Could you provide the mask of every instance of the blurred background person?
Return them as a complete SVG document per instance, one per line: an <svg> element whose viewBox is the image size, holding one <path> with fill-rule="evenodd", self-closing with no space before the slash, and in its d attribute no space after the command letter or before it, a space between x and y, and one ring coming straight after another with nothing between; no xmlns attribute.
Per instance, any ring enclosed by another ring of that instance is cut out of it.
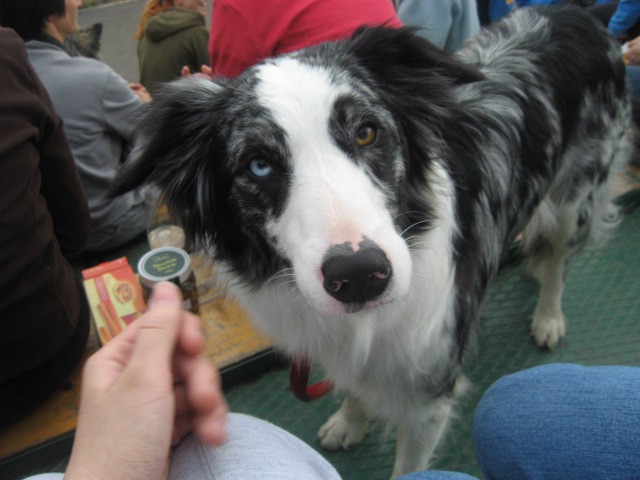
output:
<svg viewBox="0 0 640 480"><path fill-rule="evenodd" d="M589 12L593 14L597 17L605 24L612 35L622 43L633 39L640 35L640 0L621 0L617 1L603 0L597 0L595 4L589 7Z"/></svg>
<svg viewBox="0 0 640 480"><path fill-rule="evenodd" d="M0 196L0 368L0 428L19 420L65 384L86 349L90 321L89 310L82 286L67 258L77 255L84 249L89 230L89 212L86 199L62 125L44 88L30 64L22 40L11 30L0 27L0 170L3 186Z"/></svg>
<svg viewBox="0 0 640 480"><path fill-rule="evenodd" d="M152 95L159 84L179 78L184 65L192 72L197 72L201 70L202 65L208 66L210 62L207 46L209 35L205 23L207 0L148 0L140 20L135 37L138 41L138 55L141 84L145 86Z"/></svg>
<svg viewBox="0 0 640 480"><path fill-rule="evenodd" d="M441 48L450 52L458 50L469 39L477 34L480 29L480 22L478 12L478 7L475 0L394 0L398 16L403 24L420 27L417 33Z"/></svg>
<svg viewBox="0 0 640 480"><path fill-rule="evenodd" d="M268 5L262 0L213 0L211 31L209 41L209 51L211 55L211 67L213 76L235 77L251 66L266 58L308 47L326 41L337 40L350 37L357 28L363 25L398 27L402 25L396 14L392 0L269 0Z"/></svg>

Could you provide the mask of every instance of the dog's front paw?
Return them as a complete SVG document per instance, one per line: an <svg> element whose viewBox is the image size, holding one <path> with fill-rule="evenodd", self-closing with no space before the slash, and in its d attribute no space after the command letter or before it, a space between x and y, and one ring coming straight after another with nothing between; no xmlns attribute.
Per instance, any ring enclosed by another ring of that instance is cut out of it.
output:
<svg viewBox="0 0 640 480"><path fill-rule="evenodd" d="M354 422L348 422L340 409L331 416L327 422L320 428L318 435L321 445L328 450L336 450L342 448L347 449L348 447L362 443L367 433L367 426L368 422L366 420Z"/></svg>
<svg viewBox="0 0 640 480"><path fill-rule="evenodd" d="M565 334L566 329L564 316L561 314L551 316L539 315L534 315L531 327L533 337L537 346L542 347L547 347L550 349L554 349L558 342Z"/></svg>

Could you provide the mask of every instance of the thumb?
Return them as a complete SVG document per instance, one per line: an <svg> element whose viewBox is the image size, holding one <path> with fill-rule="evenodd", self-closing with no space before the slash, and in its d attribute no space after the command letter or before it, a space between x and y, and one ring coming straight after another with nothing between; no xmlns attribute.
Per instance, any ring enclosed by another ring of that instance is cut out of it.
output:
<svg viewBox="0 0 640 480"><path fill-rule="evenodd" d="M170 367L179 334L183 316L182 307L183 298L181 292L175 284L168 282L162 282L154 286L147 312L137 321L141 322L137 334L136 344L132 355L130 364L133 369L165 365Z"/></svg>

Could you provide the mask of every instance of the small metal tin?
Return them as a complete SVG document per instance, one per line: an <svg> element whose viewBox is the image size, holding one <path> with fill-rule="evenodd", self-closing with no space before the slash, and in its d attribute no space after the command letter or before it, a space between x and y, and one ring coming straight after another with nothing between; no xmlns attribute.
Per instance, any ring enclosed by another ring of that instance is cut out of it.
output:
<svg viewBox="0 0 640 480"><path fill-rule="evenodd" d="M175 283L182 292L184 309L198 314L199 308L198 294L195 275L190 264L190 257L184 250L174 247L159 247L148 252L138 261L138 273L144 297L148 303L153 285L163 281L169 281Z"/></svg>

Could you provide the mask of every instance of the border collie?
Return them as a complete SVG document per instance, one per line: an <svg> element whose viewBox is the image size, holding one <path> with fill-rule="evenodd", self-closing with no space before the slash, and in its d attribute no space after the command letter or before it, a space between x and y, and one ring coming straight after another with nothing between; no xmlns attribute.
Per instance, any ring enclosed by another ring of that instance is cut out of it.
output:
<svg viewBox="0 0 640 480"><path fill-rule="evenodd" d="M612 201L611 182L630 154L630 109L620 48L601 26L580 10L528 8L487 29L453 57L406 29L362 28L350 39L322 44L261 62L236 79L186 78L167 85L148 106L140 128L133 161L123 170L113 191L121 192L148 181L159 186L181 217L188 237L207 251L257 324L284 351L320 364L337 389L347 394L340 408L319 431L320 443L328 449L345 448L363 441L371 415L393 423L397 433L397 452L393 475L425 468L449 417L457 393L463 390L462 364L472 349L482 299L503 255L519 234L533 274L542 287L531 325L535 344L553 348L566 331L560 302L567 259L590 240L598 240L615 222L617 213Z"/></svg>

